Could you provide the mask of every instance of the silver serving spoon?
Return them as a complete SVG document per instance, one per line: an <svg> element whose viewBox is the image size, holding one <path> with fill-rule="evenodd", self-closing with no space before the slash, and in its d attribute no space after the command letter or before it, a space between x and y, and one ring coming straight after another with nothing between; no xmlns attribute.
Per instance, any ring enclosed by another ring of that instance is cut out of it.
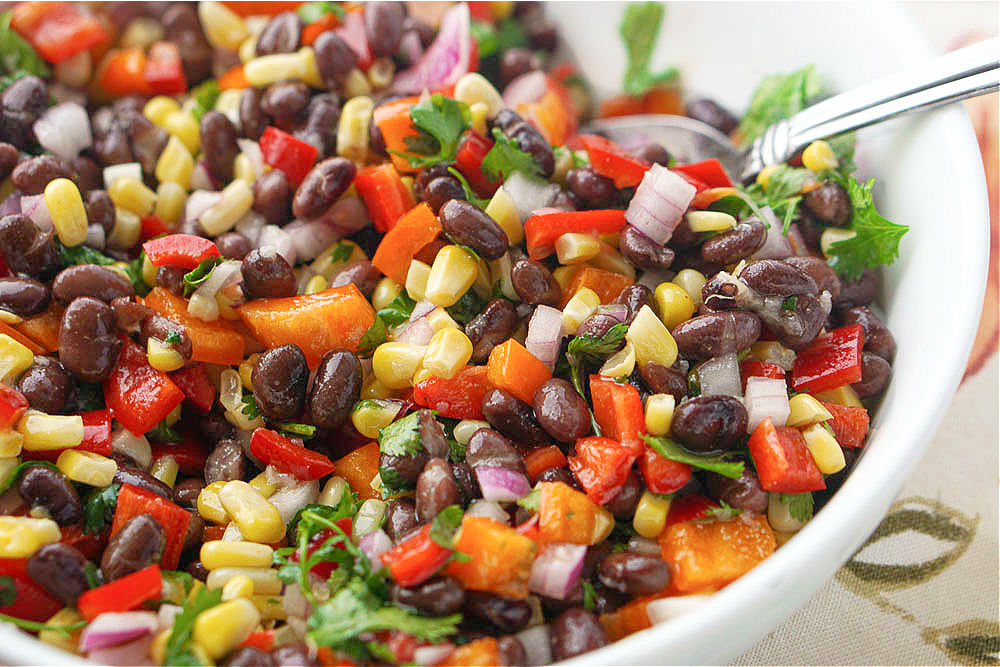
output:
<svg viewBox="0 0 1000 667"><path fill-rule="evenodd" d="M588 128L624 145L641 140L658 142L679 159L688 162L717 157L731 174L746 182L766 166L783 162L813 141L843 134L909 113L1000 90L1000 38L993 38L944 55L928 63L909 68L829 98L769 127L748 149L737 146L727 136L705 123L688 117L664 114L631 115L593 121Z"/></svg>

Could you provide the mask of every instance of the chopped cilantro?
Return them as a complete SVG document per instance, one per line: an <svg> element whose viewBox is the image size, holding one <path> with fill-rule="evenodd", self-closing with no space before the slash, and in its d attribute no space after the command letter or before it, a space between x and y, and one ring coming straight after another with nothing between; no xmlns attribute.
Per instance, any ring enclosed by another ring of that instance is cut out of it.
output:
<svg viewBox="0 0 1000 667"><path fill-rule="evenodd" d="M209 278L214 268L220 264L222 260L220 257L212 257L201 262L196 268L184 275L183 279L184 291L184 296L187 297Z"/></svg>
<svg viewBox="0 0 1000 667"><path fill-rule="evenodd" d="M653 88L675 82L679 71L673 66L657 74L650 71L651 58L658 38L665 10L663 3L657 2L642 2L627 4L620 27L620 33L625 45L627 57L627 65L623 80L623 89L630 96L641 96Z"/></svg>
<svg viewBox="0 0 1000 667"><path fill-rule="evenodd" d="M414 412L381 429L378 440L381 453L396 456L407 456L417 454L423 450L419 430L419 412Z"/></svg>
<svg viewBox="0 0 1000 667"><path fill-rule="evenodd" d="M652 449L665 458L725 476L736 480L743 474L744 462L727 460L724 455L706 456L692 454L686 451L678 444L669 438L643 435L643 439Z"/></svg>
<svg viewBox="0 0 1000 667"><path fill-rule="evenodd" d="M467 445L463 445L456 440L450 438L449 443L449 459L454 463L460 463L465 461L467 449Z"/></svg>
<svg viewBox="0 0 1000 667"><path fill-rule="evenodd" d="M397 326L408 320L414 309L416 302L408 296L404 290L399 293L388 305L378 311L378 316L384 321L387 326L392 327Z"/></svg>
<svg viewBox="0 0 1000 667"><path fill-rule="evenodd" d="M782 233L787 235L790 224L799 217L799 204L802 198L801 193L804 187L816 177L809 169L792 167L783 164L776 167L769 176L766 189L759 184L755 183L746 188L745 192L754 202L757 207L769 206L782 223Z"/></svg>
<svg viewBox="0 0 1000 667"><path fill-rule="evenodd" d="M571 379L574 386L581 395L585 395L583 388L581 374L581 367L584 362L596 363L617 352L627 331L626 325L620 323L615 325L600 338L589 335L576 336L569 342L566 357L570 365Z"/></svg>
<svg viewBox="0 0 1000 667"><path fill-rule="evenodd" d="M461 524L464 514L461 506L457 505L451 505L441 510L439 514L433 519L429 535L430 539L439 545L446 548L453 549L453 539Z"/></svg>
<svg viewBox="0 0 1000 667"><path fill-rule="evenodd" d="M50 68L34 49L31 44L11 28L12 12L8 10L0 14L0 72L4 75L2 87L4 88L18 79L30 75L34 75L44 79L48 78L51 73Z"/></svg>
<svg viewBox="0 0 1000 667"><path fill-rule="evenodd" d="M478 197L463 174L453 167L449 167L448 172L458 180L462 186L464 191L466 200L481 209L485 209L490 200Z"/></svg>
<svg viewBox="0 0 1000 667"><path fill-rule="evenodd" d="M358 351L361 356L366 356L370 354L380 345L388 340L388 334L385 322L381 317L377 315L373 323L362 337L359 343Z"/></svg>
<svg viewBox="0 0 1000 667"><path fill-rule="evenodd" d="M89 588L95 588L101 585L101 577L94 562L89 560L84 568L84 574Z"/></svg>
<svg viewBox="0 0 1000 667"><path fill-rule="evenodd" d="M14 604L17 597L17 591L12 577L8 576L0 576L0 607L6 607Z"/></svg>
<svg viewBox="0 0 1000 667"><path fill-rule="evenodd" d="M793 295L785 299L782 303L781 308L784 310L795 310L797 303L797 296Z"/></svg>
<svg viewBox="0 0 1000 667"><path fill-rule="evenodd" d="M530 492L527 495L516 501L519 506L529 512L536 513L539 511L540 499L540 489L536 487Z"/></svg>
<svg viewBox="0 0 1000 667"><path fill-rule="evenodd" d="M469 116L468 105L436 93L427 99L412 106L410 113L411 120L418 132L417 136L405 138L409 153L395 153L408 160L411 167L424 167L442 162L454 161L461 135L469 126Z"/></svg>
<svg viewBox="0 0 1000 667"><path fill-rule="evenodd" d="M103 409L105 405L103 389L100 384L77 381L75 387L76 409L81 412Z"/></svg>
<svg viewBox="0 0 1000 667"><path fill-rule="evenodd" d="M731 506L724 501L720 500L720 506L716 507L715 506L707 508L704 513L703 521L729 521L740 515L743 510Z"/></svg>
<svg viewBox="0 0 1000 667"><path fill-rule="evenodd" d="M479 59L484 60L494 55L498 55L511 48L518 47L525 47L529 45L529 41L523 28L518 21L511 19L506 19L494 25L487 22L472 21L470 27L471 36L476 42Z"/></svg>
<svg viewBox="0 0 1000 667"><path fill-rule="evenodd" d="M739 130L744 145L750 144L774 123L791 116L805 108L820 95L823 89L814 65L809 65L788 74L776 74L765 77L758 86L751 99L748 109L740 123Z"/></svg>
<svg viewBox="0 0 1000 667"><path fill-rule="evenodd" d="M339 4L325 0L316 0L303 4L298 8L297 13L304 24L308 25L319 20L326 14L331 13L335 14L339 18L344 18L345 14L344 10Z"/></svg>
<svg viewBox="0 0 1000 667"><path fill-rule="evenodd" d="M485 304L483 300L481 300L473 288L466 291L460 299L454 304L446 309L450 316L460 325L464 327L467 324L481 312Z"/></svg>
<svg viewBox="0 0 1000 667"><path fill-rule="evenodd" d="M250 419L254 419L260 416L261 412L259 406L258 406L252 393L244 393L242 399L243 406L241 409L241 413Z"/></svg>
<svg viewBox="0 0 1000 667"><path fill-rule="evenodd" d="M112 523L117 501L117 497L121 484L115 482L106 487L94 490L87 499L84 506L84 516L83 533L89 533L96 534L101 532Z"/></svg>
<svg viewBox="0 0 1000 667"><path fill-rule="evenodd" d="M179 442L182 438L171 426L167 425L165 421L162 421L157 424L145 434L149 439L160 442Z"/></svg>
<svg viewBox="0 0 1000 667"><path fill-rule="evenodd" d="M348 260L353 252L354 248L350 243L341 242L337 245L330 254L330 258L332 262L343 262Z"/></svg>
<svg viewBox="0 0 1000 667"><path fill-rule="evenodd" d="M583 598L584 608L590 611L596 611L596 592L593 585L588 581L584 580L582 583L583 589Z"/></svg>
<svg viewBox="0 0 1000 667"><path fill-rule="evenodd" d="M778 495L780 502L788 507L789 513L793 518L799 521L807 521L812 518L814 510L814 500L812 492L804 492L802 493L779 493Z"/></svg>
<svg viewBox="0 0 1000 667"><path fill-rule="evenodd" d="M163 343L171 345L178 345L182 343L182 339L179 333L175 331L171 330L164 339Z"/></svg>
<svg viewBox="0 0 1000 667"><path fill-rule="evenodd" d="M94 264L106 266L116 264L115 260L85 245L79 245L71 247L67 247L57 240L55 240L57 250L60 264L63 267L85 264Z"/></svg>
<svg viewBox="0 0 1000 667"><path fill-rule="evenodd" d="M567 155L572 161L572 168L582 168L590 166L590 162L588 154L584 151L572 151L565 146L557 146L553 148L554 157L557 164Z"/></svg>
<svg viewBox="0 0 1000 667"><path fill-rule="evenodd" d="M491 180L505 179L517 170L529 176L538 176L542 175L541 167L532 155L520 149L518 142L515 138L509 138L498 128L493 128L492 132L495 142L482 161L482 171Z"/></svg>
<svg viewBox="0 0 1000 667"><path fill-rule="evenodd" d="M316 432L316 426L307 424L288 422L281 422L274 425L279 431L306 439L314 437Z"/></svg>
<svg viewBox="0 0 1000 667"><path fill-rule="evenodd" d="M861 275L865 269L893 263L898 255L898 249L900 241L909 228L889 221L879 214L875 207L871 191L875 179L870 179L865 185L861 185L853 176L845 177L836 172L831 172L830 179L841 184L848 191L853 207L850 229L856 234L851 238L831 244L829 264L844 278L853 279Z"/></svg>
<svg viewBox="0 0 1000 667"><path fill-rule="evenodd" d="M203 588L193 598L186 601L180 613L175 617L171 632L167 641L163 662L164 667L186 667L198 665L199 661L189 647L196 619L199 614L221 603L222 599L222 591Z"/></svg>
<svg viewBox="0 0 1000 667"><path fill-rule="evenodd" d="M220 87L215 79L209 79L200 84L190 92L190 96L195 102L192 108L192 114L198 122L206 111L213 110L221 93Z"/></svg>

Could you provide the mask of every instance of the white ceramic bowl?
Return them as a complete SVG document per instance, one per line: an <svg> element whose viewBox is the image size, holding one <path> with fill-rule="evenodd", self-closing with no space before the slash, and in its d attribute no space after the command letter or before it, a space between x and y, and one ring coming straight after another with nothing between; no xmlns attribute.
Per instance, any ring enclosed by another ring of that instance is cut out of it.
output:
<svg viewBox="0 0 1000 667"><path fill-rule="evenodd" d="M874 421L871 440L851 477L812 522L767 561L713 597L700 609L571 661L575 664L610 665L724 663L740 655L801 605L845 562L877 525L924 451L954 393L968 356L984 293L988 240L987 206L981 160L965 110L955 107L868 130L861 135L857 159L863 174L879 177L876 200L887 218L912 226L902 243L901 256L889 272L883 301L898 347L892 384ZM653 63L679 65L688 89L708 94L734 109L741 109L761 76L815 62L833 89L844 89L931 57L929 47L900 7L865 3L671 3ZM563 2L548 7L582 70L602 96L616 93L625 61L617 29L623 4ZM0 662L5 664L80 665L83 661L38 641L8 625L0 623Z"/></svg>

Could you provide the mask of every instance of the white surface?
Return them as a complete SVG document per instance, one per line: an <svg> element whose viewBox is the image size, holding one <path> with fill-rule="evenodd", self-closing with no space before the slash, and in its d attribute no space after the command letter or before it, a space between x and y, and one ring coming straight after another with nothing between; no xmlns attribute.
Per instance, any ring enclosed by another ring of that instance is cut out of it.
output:
<svg viewBox="0 0 1000 667"><path fill-rule="evenodd" d="M713 597L698 610L571 661L574 665L727 663L738 656L800 606L834 573L874 529L921 457L939 423L963 372L981 307L985 282L988 223L984 179L977 145L964 109L956 107L876 127L861 133L857 160L863 176L877 175L876 201L887 218L912 226L901 246L901 257L888 273L884 294L889 324L898 343L893 382L873 423L871 440L853 473L843 487L811 523L763 564ZM867 3L671 3L654 60L654 69L678 64L688 89L707 93L735 109L742 108L761 76L815 62L832 89L844 89L930 58L932 52L907 14L894 5ZM619 86L625 56L616 31L623 5L612 3L557 3L549 7L583 72L600 94L613 94Z"/></svg>

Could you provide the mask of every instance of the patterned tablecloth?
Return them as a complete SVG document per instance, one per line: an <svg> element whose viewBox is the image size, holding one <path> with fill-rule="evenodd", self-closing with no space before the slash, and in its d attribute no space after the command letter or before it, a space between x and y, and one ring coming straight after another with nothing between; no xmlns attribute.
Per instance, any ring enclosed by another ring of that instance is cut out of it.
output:
<svg viewBox="0 0 1000 667"><path fill-rule="evenodd" d="M998 96L994 94L967 103L983 153L989 191L992 239L989 280L980 326L966 375L925 458L875 532L845 566L806 605L736 662L741 665L871 664L920 665L955 664L1000 664L1000 549L998 545L998 364L998 197ZM1000 21L1000 5L993 3L919 3L907 6L941 52L995 34Z"/></svg>

